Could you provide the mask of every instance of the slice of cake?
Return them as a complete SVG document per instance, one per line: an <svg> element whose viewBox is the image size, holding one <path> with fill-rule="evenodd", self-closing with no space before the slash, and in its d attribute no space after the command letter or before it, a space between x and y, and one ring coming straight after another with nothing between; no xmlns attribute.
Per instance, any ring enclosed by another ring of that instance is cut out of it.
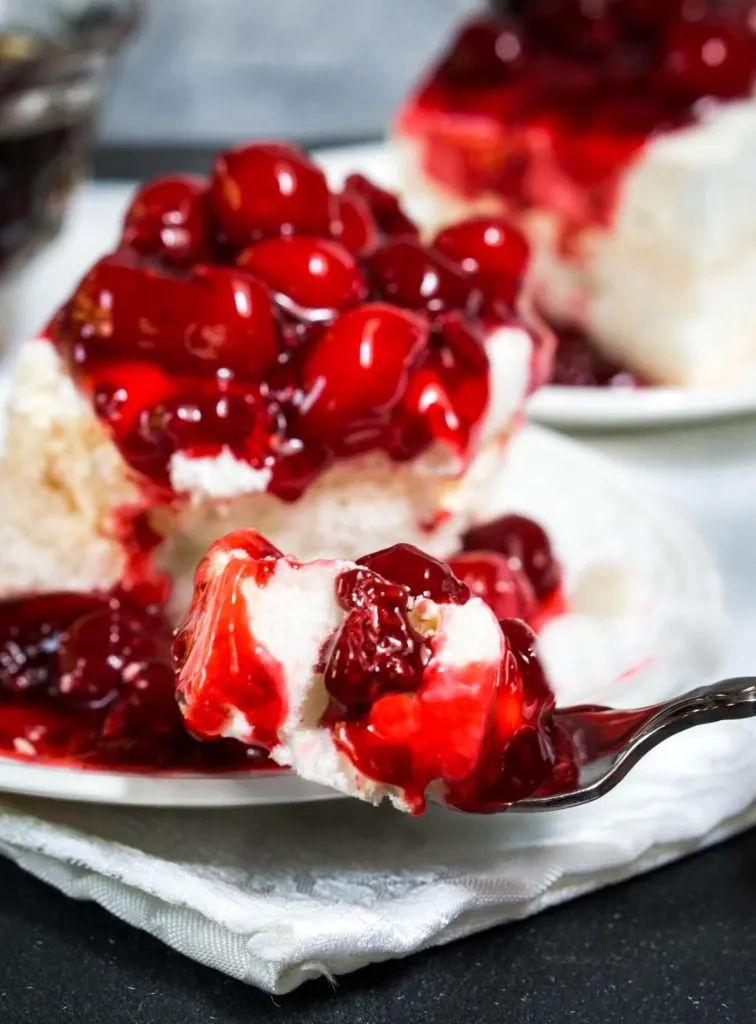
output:
<svg viewBox="0 0 756 1024"><path fill-rule="evenodd" d="M537 300L552 319L586 331L603 354L653 383L705 387L752 383L756 376L756 333L750 312L750 290L756 264L756 210L751 185L756 167L756 45L751 2L693 3L634 0L517 0L491 4L495 13L463 25L441 59L402 108L396 129L407 161L407 189L434 198L434 220L447 221L479 211L516 216L534 246Z"/></svg>
<svg viewBox="0 0 756 1024"><path fill-rule="evenodd" d="M100 591L166 574L175 585L175 604L185 607L195 565L210 543L233 528L252 526L305 558L358 556L367 543L380 548L401 540L421 544L436 555L454 552L502 455L527 395L547 375L554 343L529 310L527 245L505 222L472 222L449 231L435 246L424 243L394 197L360 177L350 178L341 192L330 191L322 171L297 149L279 144L253 144L218 156L208 180L178 176L153 182L137 193L126 216L121 245L94 265L43 335L22 347L12 388L0 536L0 595L49 590Z"/></svg>
<svg viewBox="0 0 756 1024"><path fill-rule="evenodd" d="M275 761L291 767L303 777L377 804L386 796L400 809L421 813L428 796L463 811L497 811L540 790L569 784L573 770L571 751L549 717L555 703L534 651L535 636L521 619L498 621L494 610L446 565L405 543L357 559L301 562L286 556L253 531L239 531L216 543L199 567L192 609L175 642L179 701L189 730L200 738L228 737L268 750ZM527 605L512 603L509 610L523 613ZM480 586L481 554L475 578Z"/></svg>

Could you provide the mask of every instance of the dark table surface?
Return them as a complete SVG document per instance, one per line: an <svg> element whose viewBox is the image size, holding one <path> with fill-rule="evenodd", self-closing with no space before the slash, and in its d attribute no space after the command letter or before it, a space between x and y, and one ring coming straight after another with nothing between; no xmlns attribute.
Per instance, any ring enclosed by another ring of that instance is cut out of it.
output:
<svg viewBox="0 0 756 1024"><path fill-rule="evenodd" d="M666 869L579 900L519 924L499 928L430 953L369 968L338 980L338 984L310 983L289 996L274 999L178 955L154 939L123 924L95 905L76 903L0 860L0 1024L263 1024L267 1022L365 1024L429 1021L536 1024L639 1022L646 1024L749 1024L756 1021L756 831ZM98 154L96 168L102 177L129 178L176 169L201 170L209 163L210 152L190 147L180 150L111 148Z"/></svg>
<svg viewBox="0 0 756 1024"><path fill-rule="evenodd" d="M338 979L337 985L312 981L293 993L276 999L186 959L93 905L75 902L0 861L0 1021L4 1024L261 1024L274 1021L289 1024L400 1024L406 1022L557 1024L574 1021L580 1024L750 1024L756 1019L754 969L756 962L756 831L673 866L581 899L518 924L502 927L429 953L372 967Z"/></svg>

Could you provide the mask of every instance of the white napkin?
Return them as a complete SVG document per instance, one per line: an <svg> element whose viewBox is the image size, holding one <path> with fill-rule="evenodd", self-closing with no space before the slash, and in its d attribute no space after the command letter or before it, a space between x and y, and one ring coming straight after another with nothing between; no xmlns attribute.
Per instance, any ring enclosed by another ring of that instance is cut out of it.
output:
<svg viewBox="0 0 756 1024"><path fill-rule="evenodd" d="M718 840L756 822L756 725L750 721L707 726L671 740L648 756L619 788L597 804L559 813L472 818L433 808L420 820L346 800L295 806L202 811L105 808L5 796L0 802L0 851L29 871L73 897L92 900L194 959L273 993L286 993L309 978L349 972L369 963L401 956L510 920L518 919L580 894L646 870Z"/></svg>

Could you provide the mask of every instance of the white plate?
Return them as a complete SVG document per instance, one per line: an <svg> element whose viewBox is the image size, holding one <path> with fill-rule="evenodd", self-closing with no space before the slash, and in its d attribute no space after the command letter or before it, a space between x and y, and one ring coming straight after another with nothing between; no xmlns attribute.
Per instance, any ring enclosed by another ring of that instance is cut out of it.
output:
<svg viewBox="0 0 756 1024"><path fill-rule="evenodd" d="M14 341L19 342L40 328L68 294L93 260L112 247L118 237L122 215L135 184L126 183L86 184L73 200L67 224L59 239L35 261L18 282L8 314L11 319L10 331ZM753 388L710 392L668 388L618 389L546 387L533 397L528 410L532 418L556 427L596 429L623 429L709 420L756 412L756 392ZM359 171L367 174L386 187L395 190L399 188L399 160L390 143L329 149L317 154L332 182L338 186L350 172ZM420 198L407 205L420 222L430 217L429 209Z"/></svg>
<svg viewBox="0 0 756 1024"><path fill-rule="evenodd" d="M544 658L561 702L606 701L630 706L649 702L698 682L713 669L718 654L722 613L718 577L706 552L690 529L650 497L635 478L582 446L539 428L527 428L513 441L508 475L492 484L487 507L481 509L482 520L507 509L530 514L545 524L565 565L567 589L573 594L579 612L555 620L542 637ZM152 806L192 806L289 803L327 798L335 794L284 773L245 776L141 775L29 765L0 758L0 790L79 801Z"/></svg>

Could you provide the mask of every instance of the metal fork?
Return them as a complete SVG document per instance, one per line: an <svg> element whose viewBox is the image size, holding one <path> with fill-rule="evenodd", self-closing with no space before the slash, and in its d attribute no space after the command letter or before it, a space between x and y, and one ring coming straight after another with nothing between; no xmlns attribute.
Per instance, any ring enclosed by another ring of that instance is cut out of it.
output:
<svg viewBox="0 0 756 1024"><path fill-rule="evenodd" d="M574 787L567 791L524 799L512 805L511 810L519 812L537 812L567 808L596 800L614 788L646 753L668 738L692 727L714 722L756 717L756 676L730 679L705 686L654 706L635 710L623 710L593 706L568 707L554 712L554 721L572 740L578 763L578 776Z"/></svg>

